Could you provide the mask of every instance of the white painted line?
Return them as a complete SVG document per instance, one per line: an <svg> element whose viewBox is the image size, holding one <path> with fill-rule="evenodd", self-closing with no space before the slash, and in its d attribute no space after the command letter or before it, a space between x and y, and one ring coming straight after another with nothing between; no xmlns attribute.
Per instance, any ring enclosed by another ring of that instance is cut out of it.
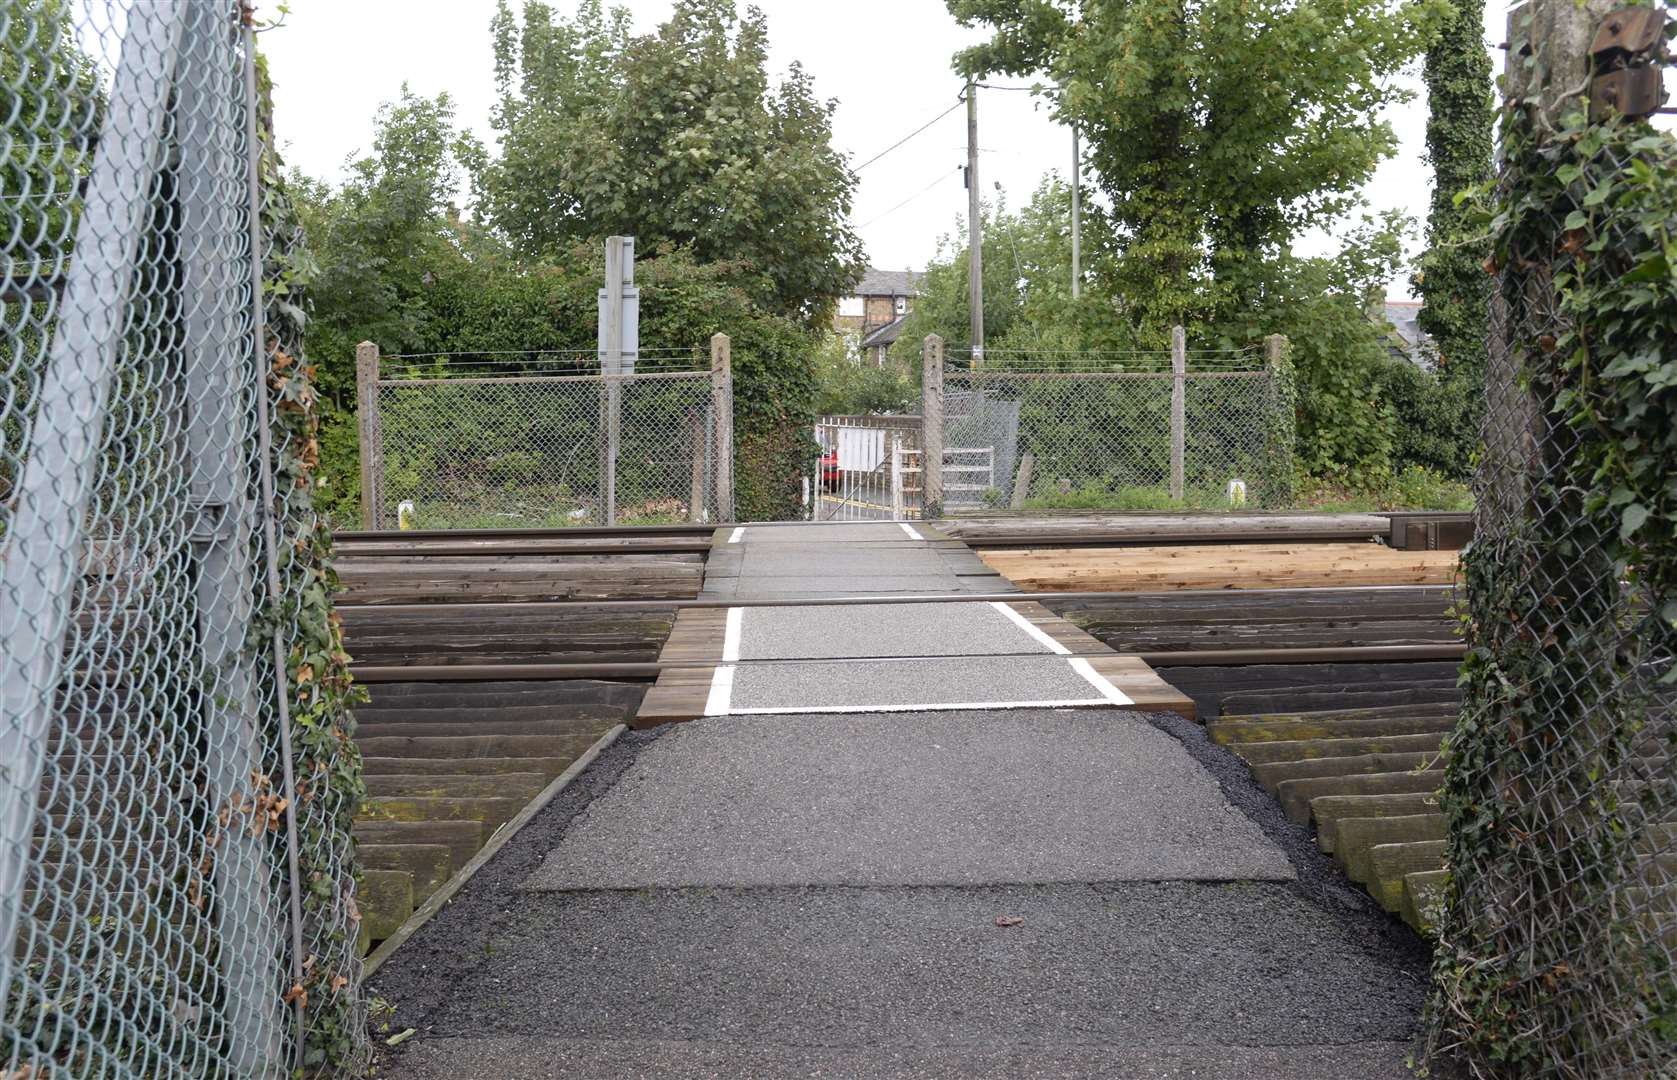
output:
<svg viewBox="0 0 1677 1080"><path fill-rule="evenodd" d="M899 522L899 525L911 539L919 541L924 540L924 537L920 534L911 526L905 523Z"/></svg>
<svg viewBox="0 0 1677 1080"><path fill-rule="evenodd" d="M1076 671L1105 696L1111 703L1119 705L1134 705L1133 700L1119 690L1109 681L1092 667L1088 660L1078 657L1068 661Z"/></svg>
<svg viewBox="0 0 1677 1080"><path fill-rule="evenodd" d="M730 706L735 668L731 665L720 665L715 670L705 709L705 716L725 716L730 714Z"/></svg>
<svg viewBox="0 0 1677 1080"><path fill-rule="evenodd" d="M734 607L727 610L722 660L728 664L739 660L742 620L744 608Z"/></svg>
<svg viewBox="0 0 1677 1080"><path fill-rule="evenodd" d="M729 709L726 715L818 714L999 710L1029 708L1083 708L1108 706L1115 702L1107 698L1083 699L897 704L850 706L739 707ZM1121 704L1129 704L1126 697Z"/></svg>
<svg viewBox="0 0 1677 1080"><path fill-rule="evenodd" d="M1070 650L1034 624L1023 615L1004 602L991 602L991 606L1005 616L1028 635L1039 643L1047 647L1049 651L1058 655L1069 655Z"/></svg>
<svg viewBox="0 0 1677 1080"><path fill-rule="evenodd" d="M733 529L727 542L731 544L738 543L741 539L745 531L745 527L741 526Z"/></svg>

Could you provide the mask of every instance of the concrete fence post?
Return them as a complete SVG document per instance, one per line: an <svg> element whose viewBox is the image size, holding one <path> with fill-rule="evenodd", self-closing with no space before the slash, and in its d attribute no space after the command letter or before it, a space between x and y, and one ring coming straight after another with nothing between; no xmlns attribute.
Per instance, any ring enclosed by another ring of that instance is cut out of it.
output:
<svg viewBox="0 0 1677 1080"><path fill-rule="evenodd" d="M1182 500L1185 496L1185 454L1186 432L1185 398L1186 384L1186 352L1185 327L1178 325L1171 330L1171 356L1172 374L1171 387L1169 496L1173 500Z"/></svg>
<svg viewBox="0 0 1677 1080"><path fill-rule="evenodd" d="M363 530L383 529L383 507L382 490L383 468L382 433L378 397L380 355L378 345L370 341L363 341L356 346L357 406L361 499L361 521Z"/></svg>
<svg viewBox="0 0 1677 1080"><path fill-rule="evenodd" d="M731 340L727 334L717 333L711 339L711 403L714 420L715 498L717 522L735 521L733 467L733 379L731 365Z"/></svg>
<svg viewBox="0 0 1677 1080"><path fill-rule="evenodd" d="M943 390L944 341L938 334L927 335L923 342L922 401L922 518L928 521L942 516L943 508L944 399Z"/></svg>

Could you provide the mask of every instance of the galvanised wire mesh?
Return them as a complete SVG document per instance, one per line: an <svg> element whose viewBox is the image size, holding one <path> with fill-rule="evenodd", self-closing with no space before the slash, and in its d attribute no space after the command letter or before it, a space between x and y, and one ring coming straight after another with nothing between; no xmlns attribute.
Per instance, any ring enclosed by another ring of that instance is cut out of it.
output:
<svg viewBox="0 0 1677 1080"><path fill-rule="evenodd" d="M428 529L647 524L731 520L732 506L722 506L717 473L718 422L731 426L731 405L717 409L708 352L697 350L641 351L633 375L603 376L595 352L549 353L512 358L477 355L382 358L377 386L375 437L382 453L374 497L381 512L375 526Z"/></svg>
<svg viewBox="0 0 1677 1080"><path fill-rule="evenodd" d="M356 767L341 698L318 685L342 675L308 503L309 396L289 324L258 334L262 254L282 254L290 239L269 243L276 196L256 183L259 145L251 35L237 4L219 0L18 0L0 6L0 327L0 1023L0 1075L11 1077L265 1077L363 1068L367 1054L359 1017L348 774ZM295 732L301 723L318 733L314 746Z"/></svg>
<svg viewBox="0 0 1677 1080"><path fill-rule="evenodd" d="M1460 1057L1474 1076L1621 1079L1677 1077L1677 604L1677 555L1671 509L1677 502L1676 316L1664 232L1677 208L1677 141L1642 124L1588 124L1572 98L1539 127L1540 107L1512 100L1503 133L1505 159L1491 206L1498 252L1474 540L1464 555L1464 707L1450 747L1442 804L1450 823L1449 876L1435 962L1430 1057ZM1519 15L1511 27L1513 65L1546 50L1547 37ZM1609 3L1592 13L1565 6L1562 17L1586 19L1584 42ZM1570 68L1553 68L1556 88L1584 86ZM1543 77L1535 60L1514 79Z"/></svg>
<svg viewBox="0 0 1677 1080"><path fill-rule="evenodd" d="M1267 364L1262 348L1188 351L1185 374L1174 375L1170 352L1105 353L1044 350L987 350L977 366L968 350L947 351L944 375L945 510L1011 505L1025 453L1032 458L1024 509L1067 508L1228 507L1232 480L1244 491L1236 505L1285 505L1290 498L1292 401L1287 372ZM990 479L980 490L949 470L954 466L989 469L972 475Z"/></svg>

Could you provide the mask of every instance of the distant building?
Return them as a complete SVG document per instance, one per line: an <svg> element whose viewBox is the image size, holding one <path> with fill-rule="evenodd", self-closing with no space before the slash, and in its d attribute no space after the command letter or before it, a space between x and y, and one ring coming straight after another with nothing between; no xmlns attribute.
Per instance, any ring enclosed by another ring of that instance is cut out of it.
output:
<svg viewBox="0 0 1677 1080"><path fill-rule="evenodd" d="M1424 370L1433 371L1436 365L1436 354L1431 338L1419 327L1418 318L1423 306L1423 301L1382 299L1375 311L1370 312L1371 317L1382 317L1392 330L1388 335L1388 348L1395 358L1403 359Z"/></svg>
<svg viewBox="0 0 1677 1080"><path fill-rule="evenodd" d="M834 328L851 340L854 354L882 366L885 354L891 344L898 338L915 299L919 294L925 275L914 271L886 271L869 268L864 274L854 295L840 300Z"/></svg>

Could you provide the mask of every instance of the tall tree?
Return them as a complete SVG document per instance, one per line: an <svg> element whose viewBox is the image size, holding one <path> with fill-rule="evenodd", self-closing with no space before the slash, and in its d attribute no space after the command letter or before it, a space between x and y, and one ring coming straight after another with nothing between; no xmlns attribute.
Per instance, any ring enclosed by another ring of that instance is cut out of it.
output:
<svg viewBox="0 0 1677 1080"><path fill-rule="evenodd" d="M1428 96L1427 153L1435 174L1427 230L1428 246L1412 282L1425 302L1419 322L1436 344L1443 405L1455 413L1449 426L1456 436L1436 466L1458 474L1468 467L1481 413L1487 348L1488 306L1493 283L1482 267L1490 250L1488 237L1477 235L1464 222L1465 210L1455 204L1456 195L1490 178L1492 166L1492 72L1483 34L1484 0L1456 0L1426 56L1424 73Z"/></svg>
<svg viewBox="0 0 1677 1080"><path fill-rule="evenodd" d="M1421 51L1445 0L1078 0L946 0L962 25L990 27L992 39L957 56L962 72L1049 76L1057 117L1082 128L1092 169L1110 201L1119 250L1114 282L1138 333L1146 340L1161 341L1171 323L1211 320L1264 281L1260 266L1308 228L1335 226L1360 200L1359 191L1397 142L1381 111L1409 96L1391 78Z"/></svg>
<svg viewBox="0 0 1677 1080"><path fill-rule="evenodd" d="M628 233L649 249L663 241L688 246L701 262L744 261L773 282L773 308L817 324L860 275L862 243L847 223L856 179L831 143L832 102L817 100L809 75L797 64L777 86L767 76L767 20L753 7L740 18L732 0L678 0L670 18L652 35L631 36L626 12L584 0L570 20L538 0L528 0L518 21L502 0L493 24L500 101L492 118L504 148L480 179L481 207L523 255L549 254L573 240Z"/></svg>

